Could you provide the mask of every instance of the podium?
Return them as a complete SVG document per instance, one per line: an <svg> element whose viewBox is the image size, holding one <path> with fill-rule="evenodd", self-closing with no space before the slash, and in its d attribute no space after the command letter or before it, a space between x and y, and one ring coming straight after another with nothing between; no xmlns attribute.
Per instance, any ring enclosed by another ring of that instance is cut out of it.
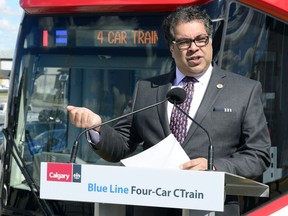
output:
<svg viewBox="0 0 288 216"><path fill-rule="evenodd" d="M165 169L131 168L119 166L111 166L84 164L58 163L53 163L41 162L40 191L40 199L48 199L100 203L162 207L198 210L212 212L224 210L225 195L234 195L264 197L269 197L269 187L264 184L242 177L224 172L214 171L196 171Z"/></svg>

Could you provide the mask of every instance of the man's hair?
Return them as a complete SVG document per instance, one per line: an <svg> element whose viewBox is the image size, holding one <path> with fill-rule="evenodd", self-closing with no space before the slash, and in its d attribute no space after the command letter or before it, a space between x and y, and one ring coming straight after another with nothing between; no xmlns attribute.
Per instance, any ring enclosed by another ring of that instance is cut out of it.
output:
<svg viewBox="0 0 288 216"><path fill-rule="evenodd" d="M206 11L202 10L197 6L180 6L182 7L178 7L174 12L167 16L163 22L162 26L164 33L168 46L170 45L175 38L174 32L174 28L179 24L183 23L187 23L196 20L202 22L204 25L206 30L209 37L212 37L212 33L213 29L210 18Z"/></svg>

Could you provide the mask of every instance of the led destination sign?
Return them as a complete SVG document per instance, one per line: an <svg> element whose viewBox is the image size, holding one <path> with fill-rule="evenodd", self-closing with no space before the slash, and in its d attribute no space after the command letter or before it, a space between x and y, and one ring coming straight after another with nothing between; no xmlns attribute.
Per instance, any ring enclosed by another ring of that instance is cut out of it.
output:
<svg viewBox="0 0 288 216"><path fill-rule="evenodd" d="M157 31L153 31L133 30L103 30L99 31L94 31L95 39L95 43L96 45L113 46L118 45L127 46L156 45L158 41L158 35Z"/></svg>
<svg viewBox="0 0 288 216"><path fill-rule="evenodd" d="M158 41L159 39L157 30L129 30L125 29L115 30L109 30L79 29L75 30L42 30L42 46L47 47L67 47L65 46L72 47L131 47L152 46L158 46Z"/></svg>

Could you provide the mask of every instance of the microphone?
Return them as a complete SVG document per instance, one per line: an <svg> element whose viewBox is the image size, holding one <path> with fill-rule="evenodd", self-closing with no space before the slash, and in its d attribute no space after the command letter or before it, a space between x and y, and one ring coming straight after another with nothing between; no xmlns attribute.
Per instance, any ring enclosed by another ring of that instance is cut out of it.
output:
<svg viewBox="0 0 288 216"><path fill-rule="evenodd" d="M209 171L211 171L213 170L214 156L214 148L212 144L212 140L207 130L199 123L191 117L191 116L178 106L180 99L181 101L183 97L184 99L181 103L184 102L185 98L186 98L186 93L183 89L183 92L180 93L176 96L171 96L168 100L169 102L174 104L174 106L178 109L194 123L203 130L206 134L208 138L209 142L208 152L207 167ZM179 94L183 94L184 91L184 96ZM169 91L167 94L168 95Z"/></svg>
<svg viewBox="0 0 288 216"><path fill-rule="evenodd" d="M93 129L107 124L121 119L126 117L148 109L159 105L165 103L167 100L171 102L172 100L174 104L175 105L183 103L186 97L186 93L184 89L177 87L178 88L174 88L167 92L166 97L165 99L159 102L140 109L131 112L115 118L107 121L100 124L94 125L88 128L87 128L80 133L79 133L74 142L71 153L70 158L70 163L75 163L77 155L79 145L79 141L81 136L88 131Z"/></svg>
<svg viewBox="0 0 288 216"><path fill-rule="evenodd" d="M171 103L176 104L180 104L184 102L186 98L186 93L184 89L177 87L172 89L167 93L168 102L169 101Z"/></svg>

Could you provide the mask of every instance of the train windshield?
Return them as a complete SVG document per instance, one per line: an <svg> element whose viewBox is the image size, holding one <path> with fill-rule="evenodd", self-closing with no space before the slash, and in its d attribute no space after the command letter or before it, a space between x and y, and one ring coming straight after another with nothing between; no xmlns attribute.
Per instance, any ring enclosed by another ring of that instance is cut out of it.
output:
<svg viewBox="0 0 288 216"><path fill-rule="evenodd" d="M115 15L48 16L26 16L23 22L22 34L18 44L18 50L17 63L15 67L17 71L11 79L18 99L11 114L15 117L14 123L15 136L13 141L19 154L18 155L23 161L26 169L38 186L40 181L40 162L69 162L71 149L76 137L83 130L69 124L69 117L66 110L66 105L84 106L100 114L104 121L120 115L127 104L133 92L134 86L137 80L163 73L167 73L171 69L172 61L161 29L161 25L164 15L160 13L154 15L148 14L134 15L130 13L129 15ZM101 164L105 163L92 150L84 136L81 138L76 163L86 163ZM28 189L27 182L15 160L12 160L12 166L10 178L10 186L14 188Z"/></svg>

